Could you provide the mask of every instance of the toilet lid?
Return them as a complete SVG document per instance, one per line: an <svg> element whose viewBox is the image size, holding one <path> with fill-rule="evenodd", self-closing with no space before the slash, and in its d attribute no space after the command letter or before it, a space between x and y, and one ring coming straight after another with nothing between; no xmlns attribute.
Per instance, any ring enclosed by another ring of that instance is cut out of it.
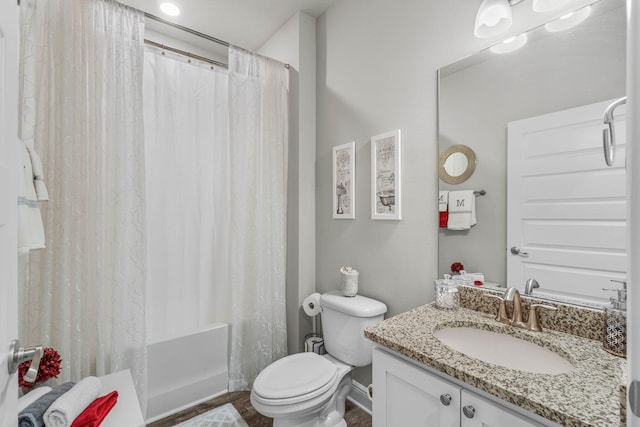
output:
<svg viewBox="0 0 640 427"><path fill-rule="evenodd" d="M332 382L337 374L337 366L325 358L314 353L308 352L287 356L271 364L260 373L254 382L253 389L255 393L264 398L271 399L284 399L308 394L320 389Z"/></svg>

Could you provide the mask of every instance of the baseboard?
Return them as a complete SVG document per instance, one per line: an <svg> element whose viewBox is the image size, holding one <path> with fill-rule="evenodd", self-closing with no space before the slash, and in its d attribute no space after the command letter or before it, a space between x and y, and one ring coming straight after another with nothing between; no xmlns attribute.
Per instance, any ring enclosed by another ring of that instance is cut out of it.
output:
<svg viewBox="0 0 640 427"><path fill-rule="evenodd" d="M372 412L372 401L369 399L367 387L353 380L352 381L352 386L351 391L347 399L364 411L371 415Z"/></svg>

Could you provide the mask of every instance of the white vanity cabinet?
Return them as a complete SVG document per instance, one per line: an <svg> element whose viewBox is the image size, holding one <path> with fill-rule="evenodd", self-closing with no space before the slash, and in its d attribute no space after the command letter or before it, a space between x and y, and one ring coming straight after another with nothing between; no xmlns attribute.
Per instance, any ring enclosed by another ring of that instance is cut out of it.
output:
<svg viewBox="0 0 640 427"><path fill-rule="evenodd" d="M373 352L373 427L426 426L451 427L460 427L460 417L461 403L460 399L461 387L457 386L377 348Z"/></svg>
<svg viewBox="0 0 640 427"><path fill-rule="evenodd" d="M379 348L374 348L373 353L373 427L425 426L436 427L538 427L543 425L524 416L511 411L497 403L484 398L420 367L410 362L395 356Z"/></svg>

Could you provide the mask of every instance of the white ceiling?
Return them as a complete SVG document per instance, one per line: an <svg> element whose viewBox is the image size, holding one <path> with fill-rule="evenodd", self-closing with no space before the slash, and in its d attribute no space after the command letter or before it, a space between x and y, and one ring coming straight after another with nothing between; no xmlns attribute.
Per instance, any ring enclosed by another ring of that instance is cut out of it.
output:
<svg viewBox="0 0 640 427"><path fill-rule="evenodd" d="M157 8L158 0L119 0L123 3L151 14L171 21L246 49L254 51L261 47L271 36L299 10L316 17L322 14L335 0L179 0L182 12L178 17L167 17ZM178 35L170 30L164 31L161 25L155 24L147 20L147 26L155 31L170 33L174 38Z"/></svg>

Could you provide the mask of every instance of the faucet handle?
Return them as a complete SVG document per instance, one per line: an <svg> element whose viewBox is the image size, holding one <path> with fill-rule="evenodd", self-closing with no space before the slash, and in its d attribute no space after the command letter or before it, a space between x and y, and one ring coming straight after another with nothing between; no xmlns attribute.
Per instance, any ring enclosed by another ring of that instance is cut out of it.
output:
<svg viewBox="0 0 640 427"><path fill-rule="evenodd" d="M540 307L540 308L549 310L558 311L557 307L552 306L543 304L533 304L530 306L527 324L527 329L533 331L542 332L542 327L541 327L537 316L537 312L536 308Z"/></svg>
<svg viewBox="0 0 640 427"><path fill-rule="evenodd" d="M497 295L487 294L486 297L493 298L499 300L499 305L498 312L495 318L495 320L501 323L510 324L511 322L507 315L506 311L506 307L505 300L503 297Z"/></svg>

